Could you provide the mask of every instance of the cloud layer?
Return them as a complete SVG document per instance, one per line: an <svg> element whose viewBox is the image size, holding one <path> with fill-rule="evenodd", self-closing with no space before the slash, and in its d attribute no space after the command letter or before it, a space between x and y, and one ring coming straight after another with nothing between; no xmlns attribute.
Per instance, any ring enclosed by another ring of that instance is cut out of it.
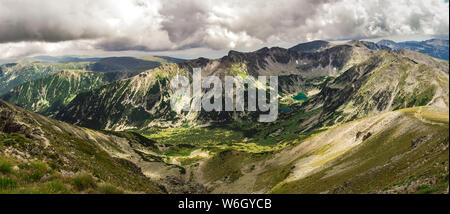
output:
<svg viewBox="0 0 450 214"><path fill-rule="evenodd" d="M235 0L220 1L206 0L81 0L74 1L64 0L0 0L0 57L13 57L37 53L75 49L113 51L156 51L179 50L193 48L208 48L216 50L246 48L283 43L296 43L318 39L361 39L405 35L449 35L449 4L442 0L363 0L251 0L247 1Z"/></svg>

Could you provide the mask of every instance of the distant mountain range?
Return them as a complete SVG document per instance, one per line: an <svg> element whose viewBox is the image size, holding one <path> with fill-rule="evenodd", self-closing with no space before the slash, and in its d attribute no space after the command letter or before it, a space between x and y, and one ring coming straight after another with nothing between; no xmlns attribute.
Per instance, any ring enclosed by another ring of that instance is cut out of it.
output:
<svg viewBox="0 0 450 214"><path fill-rule="evenodd" d="M411 50L426 54L439 59L449 60L449 39L430 39L432 40L420 41L414 41L396 42L389 40L382 40L376 43L390 48L396 50L404 49Z"/></svg>
<svg viewBox="0 0 450 214"><path fill-rule="evenodd" d="M59 63L78 62L96 62L103 58L99 58L95 57L89 58L84 58L76 56L47 56L43 55L41 56L36 56L29 59L27 60L29 61L33 61L49 63Z"/></svg>
<svg viewBox="0 0 450 214"><path fill-rule="evenodd" d="M110 81L112 81L133 76L139 73L159 66L166 63L181 62L185 60L163 56L156 56L135 58L133 57L119 57L97 58L58 57L40 56L41 61L10 63L0 65L0 96L16 86L29 81L46 77L60 71L67 70L85 70L106 73L106 78Z"/></svg>
<svg viewBox="0 0 450 214"><path fill-rule="evenodd" d="M388 49L397 50L405 49L407 50L411 50L426 54L433 57L445 60L449 60L449 39L431 39L424 41L415 41L395 42L391 40L382 40L376 43L373 42L361 41L367 48L374 50ZM313 41L299 44L289 49L302 52L314 52L319 51L324 49L329 48L331 43L326 41L320 40L316 40L318 41Z"/></svg>

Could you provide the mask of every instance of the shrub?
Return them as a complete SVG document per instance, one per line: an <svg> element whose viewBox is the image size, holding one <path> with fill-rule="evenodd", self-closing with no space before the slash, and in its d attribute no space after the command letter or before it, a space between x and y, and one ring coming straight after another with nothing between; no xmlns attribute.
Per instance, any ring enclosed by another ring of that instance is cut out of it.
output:
<svg viewBox="0 0 450 214"><path fill-rule="evenodd" d="M80 191L86 190L86 189L90 188L94 188L97 186L92 176L88 174L78 174L80 175L76 175L72 180L72 184L74 187L76 189Z"/></svg>
<svg viewBox="0 0 450 214"><path fill-rule="evenodd" d="M11 173L13 171L12 169L12 165L9 163L5 161L0 161L0 173L7 174Z"/></svg>
<svg viewBox="0 0 450 214"><path fill-rule="evenodd" d="M31 162L30 165L29 170L30 168L30 172L28 175L28 179L34 181L39 181L49 170L46 164L41 162Z"/></svg>

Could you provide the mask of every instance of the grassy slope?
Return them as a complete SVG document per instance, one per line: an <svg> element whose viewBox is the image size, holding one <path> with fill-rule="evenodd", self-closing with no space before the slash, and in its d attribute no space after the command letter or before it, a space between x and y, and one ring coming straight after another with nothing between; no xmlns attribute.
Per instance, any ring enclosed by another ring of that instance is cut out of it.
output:
<svg viewBox="0 0 450 214"><path fill-rule="evenodd" d="M254 144L252 150L237 149L237 147L225 147L210 153L211 157L196 161L188 170L195 178L199 182L203 184L213 193L321 193L373 193L377 192L402 193L438 193L445 192L448 187L448 138L448 110L437 110L424 107L401 110L378 115L368 118L361 119L318 133L282 148L269 150L262 149L262 145ZM361 134L357 134L357 130L361 130ZM413 147L414 142L420 142Z"/></svg>
<svg viewBox="0 0 450 214"><path fill-rule="evenodd" d="M424 108L401 110L402 115L393 123L385 127L381 132L375 133L356 148L338 157L310 175L299 180L279 184L269 192L273 193L367 193L380 192L403 193L440 193L448 190L448 158L449 154L448 145L448 112L438 112ZM421 138L425 139L414 147L412 143Z"/></svg>
<svg viewBox="0 0 450 214"><path fill-rule="evenodd" d="M65 70L52 75L48 77L27 82L12 89L6 94L1 97L8 102L22 107L28 110L46 115L49 115L58 111L66 105L79 93L80 93L95 89L107 83L107 81L103 73L74 70Z"/></svg>
<svg viewBox="0 0 450 214"><path fill-rule="evenodd" d="M22 63L11 66L1 65L2 71L0 75L0 95L5 93L14 87L26 82L37 79L46 77L57 72L65 69L69 69L82 70L87 68L89 64L87 63L67 63L55 64L33 63L27 63L21 64Z"/></svg>

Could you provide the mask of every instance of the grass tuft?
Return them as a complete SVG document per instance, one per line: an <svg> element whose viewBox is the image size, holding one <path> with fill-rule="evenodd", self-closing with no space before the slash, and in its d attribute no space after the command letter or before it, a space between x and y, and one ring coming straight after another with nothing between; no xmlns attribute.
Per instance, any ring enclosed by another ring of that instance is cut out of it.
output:
<svg viewBox="0 0 450 214"><path fill-rule="evenodd" d="M65 194L70 193L70 192L67 186L60 181L56 180L57 181L53 181L46 184L44 188L44 192L48 193L49 194Z"/></svg>
<svg viewBox="0 0 450 214"><path fill-rule="evenodd" d="M17 188L18 184L17 180L16 180L12 178L4 177L0 177L0 190L11 190Z"/></svg>
<svg viewBox="0 0 450 214"><path fill-rule="evenodd" d="M97 186L97 185L94 179L91 175L87 174L78 174L80 175L76 175L72 180L72 184L77 190L82 191L91 188L96 188Z"/></svg>
<svg viewBox="0 0 450 214"><path fill-rule="evenodd" d="M106 194L123 194L124 192L116 187L110 184L103 184L99 186L99 189L101 193Z"/></svg>

